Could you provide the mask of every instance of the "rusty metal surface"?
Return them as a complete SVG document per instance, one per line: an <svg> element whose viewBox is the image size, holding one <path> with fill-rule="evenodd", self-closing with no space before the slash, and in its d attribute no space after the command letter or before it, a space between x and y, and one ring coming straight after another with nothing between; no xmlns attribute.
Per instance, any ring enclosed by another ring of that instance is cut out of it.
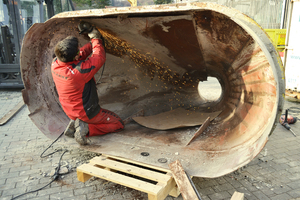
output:
<svg viewBox="0 0 300 200"><path fill-rule="evenodd" d="M157 130L168 130L176 128L190 127L195 126L199 126L204 123L207 118L211 118L211 121L215 119L221 112L222 111L203 113L205 112L199 112L187 110L181 108L177 108L175 109L171 109L173 110L167 112L163 112L157 115L146 116L140 117L133 117L133 120L139 124L148 128L154 129Z"/></svg>
<svg viewBox="0 0 300 200"><path fill-rule="evenodd" d="M199 127L184 128L165 131L150 130L137 124L129 124L122 132L91 138L90 145L78 147L91 151L114 155L161 167L168 168L168 164L178 159L190 175L204 177L217 177L229 173L251 161L263 148L281 112L284 92L284 82L281 61L266 33L251 19L236 10L210 3L192 3L143 7L115 8L69 12L56 15L45 23L33 25L24 37L21 55L22 76L25 87L23 98L30 111L29 116L39 129L47 136L54 139L65 129L69 120L60 106L50 70L54 47L57 42L69 35L78 36L81 46L88 42L88 38L78 34L77 26L81 20L95 24L104 37L107 45L107 60L105 70L102 78L97 86L101 107L114 111L124 119L141 109L145 109L145 117L178 108L205 112L223 111L199 137L188 146L184 146ZM222 87L221 98L213 102L208 102L199 96L198 89L198 81L205 81L208 76L217 77ZM73 139L63 138L68 144L77 145ZM167 158L167 163L159 163L158 158ZM142 157L140 152L149 152L150 156ZM96 76L96 81L100 76L101 70Z"/></svg>

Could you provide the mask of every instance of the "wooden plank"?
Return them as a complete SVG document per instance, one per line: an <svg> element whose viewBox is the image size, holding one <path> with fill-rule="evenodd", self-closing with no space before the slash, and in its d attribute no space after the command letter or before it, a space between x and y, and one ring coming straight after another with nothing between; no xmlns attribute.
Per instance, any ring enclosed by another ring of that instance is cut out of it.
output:
<svg viewBox="0 0 300 200"><path fill-rule="evenodd" d="M174 179L172 178L169 183L165 184L166 183L157 183L158 186L159 184L162 188L156 195L148 194L148 200L162 200L166 198L172 190L176 187L176 183Z"/></svg>
<svg viewBox="0 0 300 200"><path fill-rule="evenodd" d="M174 188L170 191L169 195L173 197L178 197L180 195L180 191L177 185L177 183Z"/></svg>
<svg viewBox="0 0 300 200"><path fill-rule="evenodd" d="M190 182L179 160L177 160L174 162L169 164L169 168L170 168L173 174L173 176L181 193L184 200L195 200L199 199Z"/></svg>
<svg viewBox="0 0 300 200"><path fill-rule="evenodd" d="M172 176L171 171L169 174L171 178L169 180L167 183L158 182L157 185L161 185L162 187L162 188L157 195L158 200L162 200L166 198L176 186L177 186L175 181L173 177Z"/></svg>
<svg viewBox="0 0 300 200"><path fill-rule="evenodd" d="M171 184L172 186L174 181L174 184L176 184L172 187L170 192L169 193L170 196L177 197L180 195L180 191L176 183L174 178L172 178L173 181ZM172 172L170 172L167 174L173 177L172 174Z"/></svg>
<svg viewBox="0 0 300 200"><path fill-rule="evenodd" d="M162 199L158 199L157 195L148 194L148 200L160 200Z"/></svg>
<svg viewBox="0 0 300 200"><path fill-rule="evenodd" d="M244 200L244 193L240 193L235 191L232 197L231 196L231 200Z"/></svg>
<svg viewBox="0 0 300 200"><path fill-rule="evenodd" d="M17 105L6 114L0 119L0 126L4 125L5 124L16 114L22 109L25 104L24 103L22 99Z"/></svg>
<svg viewBox="0 0 300 200"><path fill-rule="evenodd" d="M171 192L172 191L178 187L175 186L177 186L175 181L174 178L172 178L166 183L158 182L157 185L159 185L163 188L156 194L158 195L154 195L148 194L148 200L162 200L166 198ZM171 172L170 171L169 175L172 176Z"/></svg>
<svg viewBox="0 0 300 200"><path fill-rule="evenodd" d="M134 175L151 180L158 182L164 182L166 183L173 177L168 175L145 169L131 165L130 165L123 163L117 161L111 160L103 156L98 156L100 157L95 157L89 162L91 163L105 167L119 171Z"/></svg>
<svg viewBox="0 0 300 200"><path fill-rule="evenodd" d="M135 164L141 166L142 166L153 169L163 172L167 172L165 173L171 172L170 170L163 168L161 168L156 166L148 165L150 164L141 163L137 161L132 160L120 157L109 155L105 154L101 154L104 156L115 159L116 160L124 161L125 162L129 162L133 164Z"/></svg>
<svg viewBox="0 0 300 200"><path fill-rule="evenodd" d="M165 199L168 195L170 191L167 191L166 188L166 184L158 183L156 184L162 186L161 192L160 190L156 195L148 194L148 200L161 200Z"/></svg>
<svg viewBox="0 0 300 200"><path fill-rule="evenodd" d="M161 190L161 186L156 185L146 182L130 177L112 172L101 168L96 167L90 164L84 164L78 167L77 166L77 171L104 179L115 183L141 191L147 193L154 195L155 195Z"/></svg>
<svg viewBox="0 0 300 200"><path fill-rule="evenodd" d="M77 170L77 179L82 182L85 182L91 178L92 176L88 174L83 173L81 170Z"/></svg>
<svg viewBox="0 0 300 200"><path fill-rule="evenodd" d="M194 135L186 145L187 146L195 139L202 133L203 133L204 130L209 126L210 122L210 117L208 117L205 121L195 133Z"/></svg>

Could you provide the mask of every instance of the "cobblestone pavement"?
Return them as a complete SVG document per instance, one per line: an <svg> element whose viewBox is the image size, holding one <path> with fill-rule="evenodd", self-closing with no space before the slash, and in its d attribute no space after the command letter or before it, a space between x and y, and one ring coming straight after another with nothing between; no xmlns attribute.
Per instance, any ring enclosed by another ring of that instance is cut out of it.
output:
<svg viewBox="0 0 300 200"><path fill-rule="evenodd" d="M234 191L245 193L245 199L252 200L256 199L263 200L270 199L277 200L300 199L300 124L299 122L291 126L299 137L294 137L289 131L278 125L269 141L259 155L246 166L232 173L219 178L210 179L204 178L193 178L193 181L203 200L213 200L230 199ZM50 175L57 165L60 157L60 152L45 158L40 158L40 155L43 151L52 141L44 136L35 126L28 117L29 112L26 106L19 113L5 125L0 127L0 200L10 199L25 192L35 190L45 185L51 181ZM86 162L97 154L70 147L68 147L69 152L64 155L62 162L64 169L69 169L70 173L63 175L59 180L54 182L42 190L23 196L17 199L70 199L87 200L91 199L114 200L128 199L133 200L140 200L147 199L147 194L103 180L93 178L83 184L77 180L76 167ZM0 118L22 100L21 92L17 90L0 90ZM67 148L64 145L56 142L51 150ZM297 103L286 102L285 108L300 107ZM174 198L169 196L165 200L182 200L181 196Z"/></svg>

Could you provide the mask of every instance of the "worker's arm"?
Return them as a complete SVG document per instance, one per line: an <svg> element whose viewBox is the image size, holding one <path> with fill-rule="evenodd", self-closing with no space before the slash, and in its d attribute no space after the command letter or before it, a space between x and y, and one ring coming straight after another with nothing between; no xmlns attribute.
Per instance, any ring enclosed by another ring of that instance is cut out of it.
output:
<svg viewBox="0 0 300 200"><path fill-rule="evenodd" d="M103 47L101 39L91 39L92 47L92 55L85 61L83 60L79 62L76 66L76 68L81 74L85 82L86 82L90 81L101 67L102 67L106 60L106 57L104 47Z"/></svg>
<svg viewBox="0 0 300 200"><path fill-rule="evenodd" d="M92 42L91 42L89 43L88 43L82 47L80 49L80 56L79 60L85 60L92 52ZM91 32L88 33L88 35L92 41L92 39L102 39L101 33L99 32L97 28L93 27ZM102 41L103 40L101 40L101 44L103 44Z"/></svg>
<svg viewBox="0 0 300 200"><path fill-rule="evenodd" d="M80 55L79 60L86 60L86 59L92 52L92 46L91 42L88 43L84 45L84 46L80 48L80 53L79 53Z"/></svg>

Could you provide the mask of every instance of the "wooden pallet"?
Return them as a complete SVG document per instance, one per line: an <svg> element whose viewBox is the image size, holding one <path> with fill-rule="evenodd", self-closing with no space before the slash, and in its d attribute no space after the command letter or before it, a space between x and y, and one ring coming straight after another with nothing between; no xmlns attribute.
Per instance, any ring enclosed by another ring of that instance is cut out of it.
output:
<svg viewBox="0 0 300 200"><path fill-rule="evenodd" d="M132 161L122 158L104 155L101 156L93 158L88 164L84 164L78 167L77 168L77 177L79 181L84 182L88 180L93 176L103 179L128 187L147 193L148 193L148 200L163 200L169 195L176 197L179 196L180 192L178 188L172 175L171 171L164 169Z"/></svg>

